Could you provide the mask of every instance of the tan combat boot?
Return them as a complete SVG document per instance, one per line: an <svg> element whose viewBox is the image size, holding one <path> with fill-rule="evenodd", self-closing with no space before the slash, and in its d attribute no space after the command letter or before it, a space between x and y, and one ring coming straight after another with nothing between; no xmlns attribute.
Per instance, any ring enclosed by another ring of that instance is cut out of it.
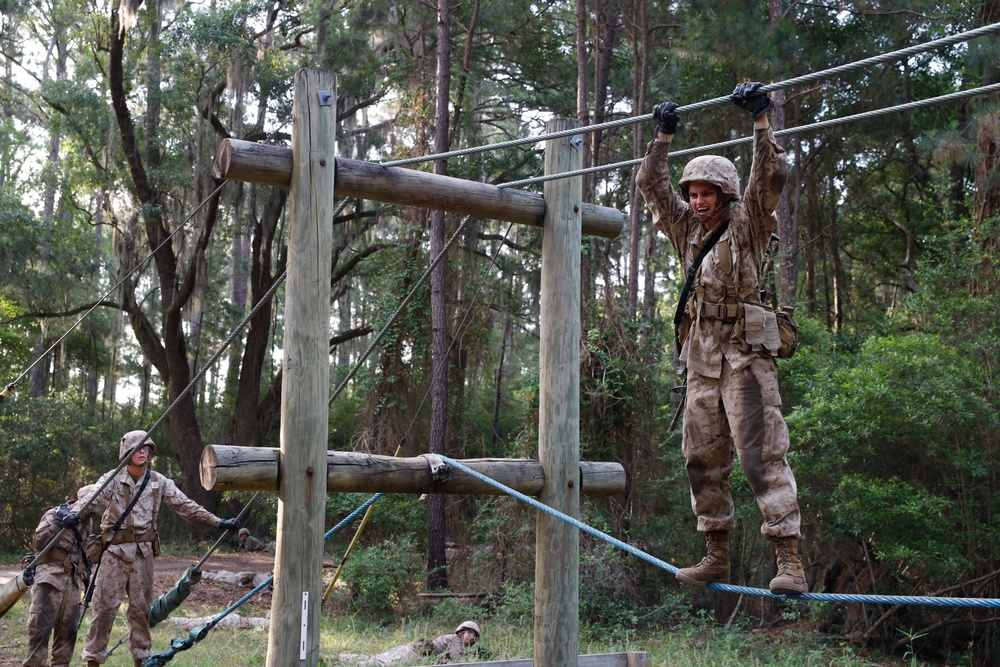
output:
<svg viewBox="0 0 1000 667"><path fill-rule="evenodd" d="M809 591L806 581L803 567L797 551L797 538L787 537L772 540L774 546L777 565L777 574L771 581L769 585L770 591L776 595L787 595L805 593Z"/></svg>
<svg viewBox="0 0 1000 667"><path fill-rule="evenodd" d="M682 582L693 586L702 587L709 583L729 583L730 577L729 542L729 531L713 531L705 533L706 539L707 555L696 565L678 570L675 576Z"/></svg>

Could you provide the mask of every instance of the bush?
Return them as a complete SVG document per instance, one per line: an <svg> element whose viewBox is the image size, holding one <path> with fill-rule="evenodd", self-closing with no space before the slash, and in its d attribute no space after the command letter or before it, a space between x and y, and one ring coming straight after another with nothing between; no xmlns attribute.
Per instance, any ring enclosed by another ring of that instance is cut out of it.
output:
<svg viewBox="0 0 1000 667"><path fill-rule="evenodd" d="M424 574L424 562L411 537L387 540L376 546L355 548L345 568L344 579L351 593L351 605L354 611L375 616L383 616L403 609L405 602L413 597Z"/></svg>

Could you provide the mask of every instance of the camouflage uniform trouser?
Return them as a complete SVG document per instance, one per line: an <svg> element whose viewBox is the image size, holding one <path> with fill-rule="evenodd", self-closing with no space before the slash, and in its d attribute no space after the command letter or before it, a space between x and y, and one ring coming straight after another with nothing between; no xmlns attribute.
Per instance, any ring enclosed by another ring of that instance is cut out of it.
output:
<svg viewBox="0 0 1000 667"><path fill-rule="evenodd" d="M47 665L49 637L52 636L52 667L67 667L71 660L76 642L81 598L79 584L67 575L65 585L61 588L48 583L39 583L32 587L28 627L29 638L28 645L28 655L23 663L23 667L43 667Z"/></svg>
<svg viewBox="0 0 1000 667"><path fill-rule="evenodd" d="M728 480L736 454L764 517L761 532L765 538L799 537L800 517L795 480L785 457L789 446L788 430L780 411L781 402L774 359L759 357L744 369L736 372L724 358L720 378L710 378L689 370L687 376L687 393L683 430L683 448L691 493L692 507L698 519L698 530L703 532L729 530L734 527L734 508Z"/></svg>
<svg viewBox="0 0 1000 667"><path fill-rule="evenodd" d="M151 656L151 638L148 623L148 614L152 606L153 584L153 556L145 557L138 555L132 563L128 563L110 552L106 552L101 560L92 602L92 619L85 641L83 653L83 661L95 661L102 665L107 659L106 651L110 634L119 608L124 598L128 598L127 616L130 624L130 649L134 659L144 661Z"/></svg>

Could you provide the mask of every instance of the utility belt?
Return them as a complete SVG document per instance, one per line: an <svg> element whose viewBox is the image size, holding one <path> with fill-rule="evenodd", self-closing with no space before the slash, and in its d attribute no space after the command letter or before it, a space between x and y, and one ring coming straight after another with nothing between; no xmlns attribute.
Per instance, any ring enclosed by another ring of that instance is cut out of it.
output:
<svg viewBox="0 0 1000 667"><path fill-rule="evenodd" d="M74 561L75 550L68 551L58 547L53 547L41 560L36 564L62 563L64 567L70 566Z"/></svg>
<svg viewBox="0 0 1000 667"><path fill-rule="evenodd" d="M735 338L746 344L755 352L765 352L777 358L790 358L797 349L797 338L798 326L793 317L793 311L789 308L775 310L761 303L739 302L709 302L700 300L697 293L691 301L693 313L697 319L710 321L713 328L713 336L717 345L721 340L721 324L726 323L735 323L733 334ZM685 339L688 332L684 329Z"/></svg>
<svg viewBox="0 0 1000 667"><path fill-rule="evenodd" d="M702 301L698 301L696 307L700 312L700 316L704 318L720 320L724 322L734 322L738 319L739 311L739 304L722 302L715 303Z"/></svg>
<svg viewBox="0 0 1000 667"><path fill-rule="evenodd" d="M127 543L133 543L152 542L156 540L156 531L152 529L140 532L136 532L129 529L120 529L111 540L110 544L115 545Z"/></svg>

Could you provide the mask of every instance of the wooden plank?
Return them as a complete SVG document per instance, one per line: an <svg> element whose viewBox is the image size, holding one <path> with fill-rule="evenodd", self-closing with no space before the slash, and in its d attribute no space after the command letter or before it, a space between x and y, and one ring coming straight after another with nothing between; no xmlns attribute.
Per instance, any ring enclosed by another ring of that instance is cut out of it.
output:
<svg viewBox="0 0 1000 667"><path fill-rule="evenodd" d="M292 146L296 159L292 169L289 208L288 251L280 434L282 471L278 483L278 529L267 659L268 667L317 666L319 658L322 564L326 493L323 475L328 434L330 257L332 253L333 198L326 195L334 189L336 102L335 78L330 71L318 69L301 69L294 77Z"/></svg>
<svg viewBox="0 0 1000 667"><path fill-rule="evenodd" d="M545 199L539 194L420 171L397 167L384 167L376 163L337 157L335 195L432 209L539 227L544 223ZM214 163L214 173L219 178L284 187L288 187L293 156L290 148L225 138L219 145ZM581 202L583 234L608 238L616 238L624 227L624 213L618 209Z"/></svg>
<svg viewBox="0 0 1000 667"><path fill-rule="evenodd" d="M580 301L582 178L576 177L547 181L544 186L546 208L543 230L541 272L539 392L539 459L545 474L545 483L539 497L541 502L571 517L579 518L579 499ZM579 624L579 529L542 511L537 511L534 634L534 659L546 667L571 667L578 664ZM568 136L545 142L545 175L551 175L581 169L581 153ZM546 135L580 126L576 119L553 119L546 124Z"/></svg>
<svg viewBox="0 0 1000 667"><path fill-rule="evenodd" d="M434 480L427 457L395 457L352 452L327 451L327 492L431 493L473 495L501 495L502 491L459 470L451 470L448 479L439 481ZM278 488L280 449L207 444L203 451L200 474L203 487L212 491L242 490L273 491ZM458 461L473 470L526 495L537 496L541 491L544 480L542 465L538 461L525 459L490 459L484 458ZM625 469L616 462L580 462L581 494L594 497L604 497L624 492L626 481Z"/></svg>

